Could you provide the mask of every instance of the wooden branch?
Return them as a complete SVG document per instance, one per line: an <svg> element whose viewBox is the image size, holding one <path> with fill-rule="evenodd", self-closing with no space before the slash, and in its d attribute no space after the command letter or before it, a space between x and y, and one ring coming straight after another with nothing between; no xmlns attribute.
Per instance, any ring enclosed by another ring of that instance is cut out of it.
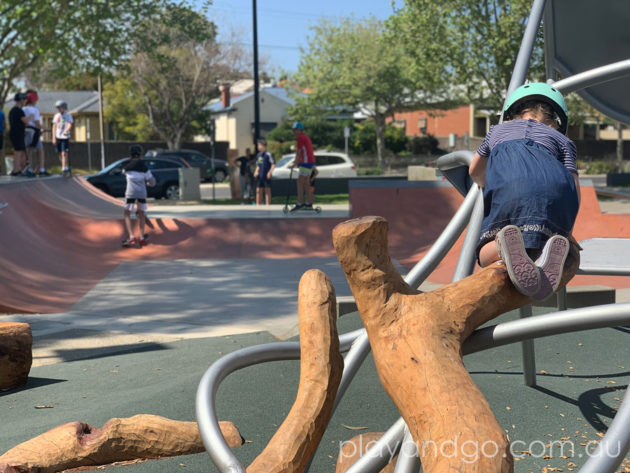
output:
<svg viewBox="0 0 630 473"><path fill-rule="evenodd" d="M128 418L112 418L99 430L85 423L73 422L56 427L41 435L16 446L0 457L0 473L53 473L80 467L93 467L123 461L158 458L199 453L205 450L196 422L183 422L152 415L138 415ZM238 429L230 422L220 422L221 431L231 448L242 445L243 441Z"/></svg>
<svg viewBox="0 0 630 473"><path fill-rule="evenodd" d="M317 270L309 270L302 277L299 284L298 305L301 353L301 367L299 387L296 399L287 417L267 446L247 469L247 473L301 473L318 446L332 414L333 404L343 371L343 359L339 351L339 345L336 327L336 299L333 286L325 274Z"/></svg>
<svg viewBox="0 0 630 473"><path fill-rule="evenodd" d="M339 260L348 280L370 340L378 373L384 387L402 414L418 447L424 471L428 473L458 472L501 473L513 471L513 461L506 436L495 418L486 400L463 365L460 345L476 327L505 312L527 304L531 301L514 288L502 263L498 262L469 277L424 295L406 285L392 264L387 249L387 222L381 217L365 217L340 224L333 231L333 241ZM574 275L579 263L579 252L573 245L565 267L563 285ZM471 461L472 451L479 451L479 457Z"/></svg>

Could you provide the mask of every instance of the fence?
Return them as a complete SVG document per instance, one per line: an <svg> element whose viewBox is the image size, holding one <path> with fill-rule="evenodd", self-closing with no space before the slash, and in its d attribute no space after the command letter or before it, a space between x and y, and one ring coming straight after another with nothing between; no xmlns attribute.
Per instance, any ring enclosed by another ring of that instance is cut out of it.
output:
<svg viewBox="0 0 630 473"><path fill-rule="evenodd" d="M99 142L70 142L69 158L72 168L78 168L91 169L96 171L101 169L101 148ZM105 165L111 164L119 159L130 156L128 151L130 144L140 144L145 151L158 148L166 149L166 142L138 142L108 141L104 143L105 155ZM51 142L44 142L44 149L46 160L46 165L49 167L60 164L56 151ZM190 149L199 151L208 156L211 154L211 147L209 142L188 142L182 144L182 149ZM215 145L215 158L225 160L227 160L228 142L217 142Z"/></svg>

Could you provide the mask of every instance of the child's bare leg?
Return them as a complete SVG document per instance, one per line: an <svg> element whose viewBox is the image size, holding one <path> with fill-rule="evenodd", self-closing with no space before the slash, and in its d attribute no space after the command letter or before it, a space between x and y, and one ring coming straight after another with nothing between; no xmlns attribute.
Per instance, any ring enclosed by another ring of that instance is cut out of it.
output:
<svg viewBox="0 0 630 473"><path fill-rule="evenodd" d="M271 203L271 189L270 187L266 187L265 190L265 195L266 205L270 205Z"/></svg>
<svg viewBox="0 0 630 473"><path fill-rule="evenodd" d="M137 213L137 217L139 225L139 236L141 239L144 238L145 232L145 212L142 210L138 210Z"/></svg>
<svg viewBox="0 0 630 473"><path fill-rule="evenodd" d="M37 150L37 151L39 158L39 167L40 171L43 170L45 170L45 156L43 148L41 148Z"/></svg>
<svg viewBox="0 0 630 473"><path fill-rule="evenodd" d="M261 187L257 187L256 190L256 205L261 205L262 201L262 189Z"/></svg>
<svg viewBox="0 0 630 473"><path fill-rule="evenodd" d="M126 209L125 208L124 215L125 227L126 227L130 239L134 238L134 234L131 220L130 215L130 211Z"/></svg>
<svg viewBox="0 0 630 473"><path fill-rule="evenodd" d="M479 259L481 267L485 267L499 260L500 258L496 245L494 240L485 244L480 250L479 255Z"/></svg>

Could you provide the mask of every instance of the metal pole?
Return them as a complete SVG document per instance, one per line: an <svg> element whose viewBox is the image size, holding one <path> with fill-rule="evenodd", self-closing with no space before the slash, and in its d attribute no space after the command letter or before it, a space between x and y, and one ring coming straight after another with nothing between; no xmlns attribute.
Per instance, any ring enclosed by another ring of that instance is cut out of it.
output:
<svg viewBox="0 0 630 473"><path fill-rule="evenodd" d="M210 131L211 153L212 180L212 201L216 200L216 191L215 187L216 179L215 154L216 129L215 119L210 119Z"/></svg>
<svg viewBox="0 0 630 473"><path fill-rule="evenodd" d="M532 387L536 386L536 369L534 339L529 339L521 342L522 352L523 367L524 381L526 386ZM527 318L532 316L532 305L527 305L519 308L519 318Z"/></svg>
<svg viewBox="0 0 630 473"><path fill-rule="evenodd" d="M538 29L541 23L545 7L546 0L534 0L531 11L521 44L506 96L506 100L515 89L524 84L530 60L537 34Z"/></svg>
<svg viewBox="0 0 630 473"><path fill-rule="evenodd" d="M90 140L91 136L90 119L89 117L85 120L87 120L86 135L87 146L88 160L88 168L90 172L92 171L91 152L91 145Z"/></svg>
<svg viewBox="0 0 630 473"><path fill-rule="evenodd" d="M257 141L260 137L260 116L259 85L258 62L258 48L257 25L257 9L256 0L252 0L253 16L253 45L254 79L254 146L256 146Z"/></svg>
<svg viewBox="0 0 630 473"><path fill-rule="evenodd" d="M99 74L97 83L98 87L98 93L99 115L100 138L101 160L101 169L105 169L105 157L104 134L104 123L103 104L102 81L102 76L103 75Z"/></svg>

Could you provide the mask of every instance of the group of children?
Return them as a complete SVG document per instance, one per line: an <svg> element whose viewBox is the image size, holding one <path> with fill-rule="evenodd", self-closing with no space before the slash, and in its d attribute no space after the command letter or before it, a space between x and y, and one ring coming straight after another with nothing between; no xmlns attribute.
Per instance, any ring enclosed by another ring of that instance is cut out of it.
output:
<svg viewBox="0 0 630 473"><path fill-rule="evenodd" d="M290 210L313 210L314 190L315 182L318 172L315 166L315 158L312 143L305 131L304 125L298 121L293 124L292 128L297 144L295 159L290 165L291 169L298 167L297 192L297 204ZM276 166L274 158L267 150L267 144L265 139L258 139L257 144L256 169L254 173L254 181L256 185L256 205L262 204L263 192L266 205L271 205L271 177Z"/></svg>
<svg viewBox="0 0 630 473"><path fill-rule="evenodd" d="M29 177L49 175L45 166L45 157L42 140L42 133L49 131L42 126L41 116L37 104L39 97L37 91L30 89L24 93L19 92L14 95L15 106L9 112L10 132L10 138L14 151L13 171L9 175L16 176L21 175ZM72 117L67 110L67 103L58 100L55 105L57 112L53 117L52 126L52 141L60 157L63 175L70 175L70 170L68 159L68 147L73 121Z"/></svg>

